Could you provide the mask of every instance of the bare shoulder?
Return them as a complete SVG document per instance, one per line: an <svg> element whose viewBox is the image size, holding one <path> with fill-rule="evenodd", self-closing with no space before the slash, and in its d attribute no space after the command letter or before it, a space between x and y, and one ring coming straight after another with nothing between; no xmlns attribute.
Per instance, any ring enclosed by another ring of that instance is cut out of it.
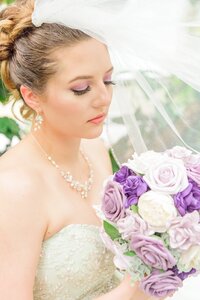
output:
<svg viewBox="0 0 200 300"><path fill-rule="evenodd" d="M109 175L112 174L112 167L110 158L109 153L109 151L106 146L105 143L102 138L97 138L95 139L87 140L83 140L83 143L86 150L89 153L93 160L104 167Z"/></svg>
<svg viewBox="0 0 200 300"><path fill-rule="evenodd" d="M11 193L15 193L15 195L20 193L23 191L26 196L31 196L32 193L34 197L35 190L36 189L32 187L36 184L37 177L35 173L34 175L34 169L32 170L26 165L22 158L20 161L17 156L9 156L3 155L0 159L0 184L1 190L5 189Z"/></svg>
<svg viewBox="0 0 200 300"><path fill-rule="evenodd" d="M10 166L6 167L1 165L1 160L0 163L0 191L1 195L0 200L1 212L4 211L7 216L9 221L9 214L13 214L18 213L22 218L20 222L22 222L29 218L34 219L39 212L40 207L39 206L38 196L36 192L38 190L34 177L25 168L21 167L21 169L17 163L12 169Z"/></svg>
<svg viewBox="0 0 200 300"><path fill-rule="evenodd" d="M1 243L0 255L1 261L0 276L3 280L0 281L0 285L1 295L3 299L32 299L32 289L34 282L35 274L41 249L44 233L45 224L41 207L39 204L38 189L34 186L36 180L23 164L10 158L10 156L5 156L0 159L0 216L1 214L0 221L0 245ZM14 285L15 289L12 288Z"/></svg>
<svg viewBox="0 0 200 300"><path fill-rule="evenodd" d="M0 191L1 195L0 200L1 208L5 206L5 208L9 209L9 206L15 207L15 206L20 208L20 211L25 220L25 216L33 218L36 217L39 222L39 216L43 215L42 214L42 209L43 209L39 194L38 189L40 183L40 179L35 169L31 169L28 165L23 162L23 159L19 160L14 156L7 155L0 157Z"/></svg>

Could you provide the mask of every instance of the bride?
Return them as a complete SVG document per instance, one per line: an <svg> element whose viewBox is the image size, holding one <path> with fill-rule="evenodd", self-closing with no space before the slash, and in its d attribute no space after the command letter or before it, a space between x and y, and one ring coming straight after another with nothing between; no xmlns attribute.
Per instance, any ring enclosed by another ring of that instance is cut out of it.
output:
<svg viewBox="0 0 200 300"><path fill-rule="evenodd" d="M142 59L146 57L152 63L151 67L157 64L168 72L173 70L174 74L187 82L198 85L199 74L197 56L187 57L188 52L178 45L180 52L174 57L173 43L164 38L160 41L159 28L152 17L146 21L146 14L140 19L130 13L128 4L125 13L131 17L131 23L121 16L121 3L138 5L138 1L105 0L76 0L72 1L52 0L19 0L0 13L0 56L2 80L17 102L22 98L24 102L20 112L24 118L32 122L31 132L19 143L0 158L0 188L1 192L0 203L1 210L0 225L0 256L1 260L0 277L0 299L5 300L112 300L142 300L153 299L142 293L137 285L130 286L130 276L119 277L112 260L112 253L106 249L100 237L99 230L101 223L98 213L98 208L101 203L102 182L112 173L109 157L103 143L99 138L111 103L114 83L112 79L113 66L117 67L111 54L129 64L131 68ZM163 10L169 23L169 31L175 41L171 24L174 16L166 14L165 5ZM131 131L139 150L142 152L144 143L138 140L132 126ZM162 106L155 105L174 130ZM140 82L151 97L151 88L139 77ZM154 0L158 6L179 1L169 0L161 4L159 0ZM168 26L162 26L162 34L168 31ZM139 26L146 22L147 31ZM187 47L193 46L191 38L188 45L183 41ZM159 22L163 20L162 15L158 14ZM133 52L138 59L132 60ZM130 107L123 102L121 107ZM148 28L154 34L149 36ZM145 47L146 42L150 43L149 48ZM132 42L131 48L125 46Z"/></svg>
<svg viewBox="0 0 200 300"><path fill-rule="evenodd" d="M112 98L112 72L113 68L107 48L104 44L78 30L53 23L35 27L32 23L33 1L19 1L1 12L0 31L1 48L0 53L2 79L8 89L14 96L16 101L23 98L22 116L32 121L31 132L18 144L0 158L0 188L1 192L0 203L1 210L0 227L0 256L1 260L0 277L0 300L61 300L90 299L109 300L148 299L136 285L132 288L128 274L122 281L116 274L111 253L104 247L99 234L100 220L95 210L101 202L101 190L103 181L112 173L109 157L103 143L99 138Z"/></svg>

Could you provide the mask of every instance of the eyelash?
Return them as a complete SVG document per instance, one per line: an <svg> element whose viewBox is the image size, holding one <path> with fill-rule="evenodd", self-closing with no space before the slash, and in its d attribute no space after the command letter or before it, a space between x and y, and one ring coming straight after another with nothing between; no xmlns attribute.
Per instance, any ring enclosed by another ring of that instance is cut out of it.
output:
<svg viewBox="0 0 200 300"><path fill-rule="evenodd" d="M72 91L74 94L79 96L84 94L90 91L91 89L89 85L85 90L79 90L81 91L75 90L72 89ZM107 81L103 83L106 85L116 85L116 83L112 81Z"/></svg>

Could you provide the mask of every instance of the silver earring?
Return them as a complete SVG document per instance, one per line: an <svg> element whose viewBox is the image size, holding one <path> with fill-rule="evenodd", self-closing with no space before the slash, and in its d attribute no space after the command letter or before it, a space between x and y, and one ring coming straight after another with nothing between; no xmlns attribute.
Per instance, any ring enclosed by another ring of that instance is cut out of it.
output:
<svg viewBox="0 0 200 300"><path fill-rule="evenodd" d="M35 131L40 130L42 124L44 119L43 119L42 115L38 114L37 115L35 119L34 130Z"/></svg>

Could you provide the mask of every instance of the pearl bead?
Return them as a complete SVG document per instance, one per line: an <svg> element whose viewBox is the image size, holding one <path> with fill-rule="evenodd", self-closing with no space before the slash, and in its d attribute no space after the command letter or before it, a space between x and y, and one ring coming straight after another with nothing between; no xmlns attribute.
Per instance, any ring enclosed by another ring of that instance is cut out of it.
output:
<svg viewBox="0 0 200 300"><path fill-rule="evenodd" d="M52 164L56 169L58 169L60 174L67 183L68 183L70 187L74 189L82 195L80 196L84 199L86 199L88 195L88 192L91 188L93 181L93 172L91 163L90 163L88 158L80 148L80 151L84 159L87 163L89 170L89 175L88 180L83 183L80 182L74 179L71 173L68 171L61 170L59 166L52 158L52 157L47 154L39 143L36 139L32 133L32 136L35 141L44 153L47 158Z"/></svg>

